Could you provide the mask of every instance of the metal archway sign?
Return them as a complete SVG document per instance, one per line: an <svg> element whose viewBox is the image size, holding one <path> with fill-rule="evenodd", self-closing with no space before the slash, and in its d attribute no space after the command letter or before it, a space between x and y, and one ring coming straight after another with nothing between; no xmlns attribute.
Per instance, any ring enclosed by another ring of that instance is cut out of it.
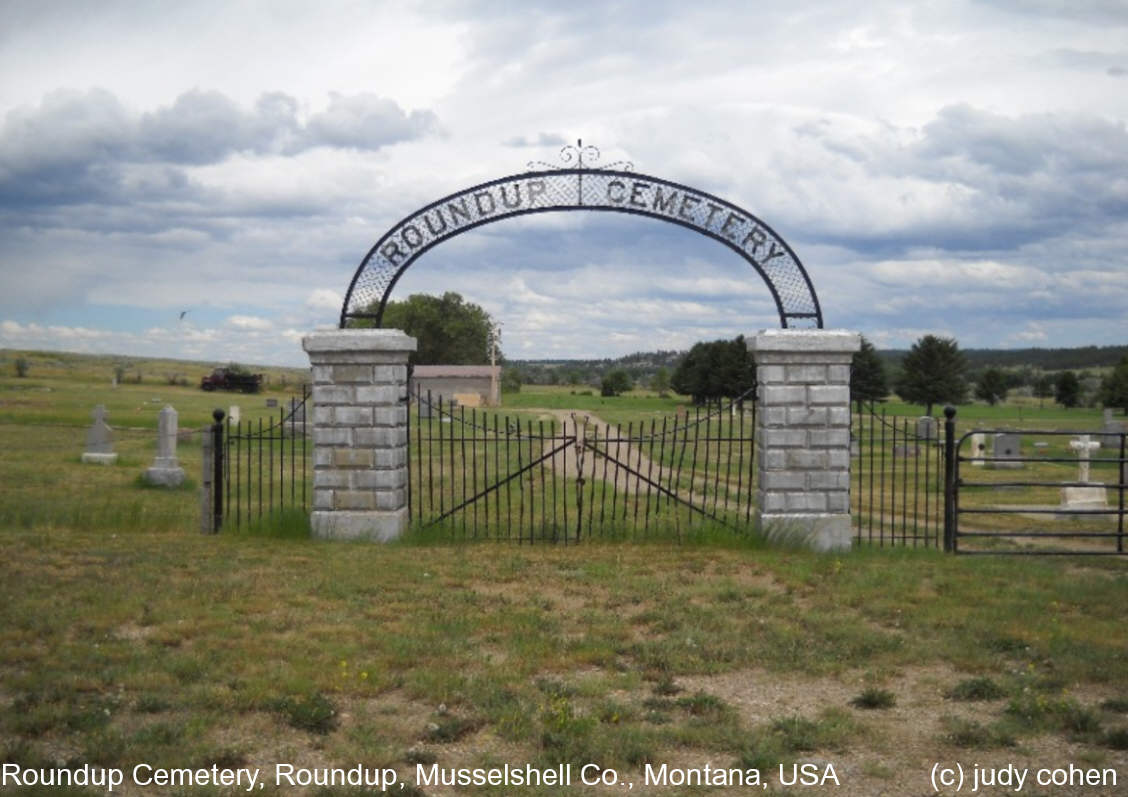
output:
<svg viewBox="0 0 1128 797"><path fill-rule="evenodd" d="M530 163L530 171L485 182L444 197L408 215L384 234L366 255L353 276L341 308L340 327L345 328L351 320L368 319L378 328L391 293L399 278L423 254L441 242L479 226L527 214L561 211L609 211L644 216L681 225L722 243L746 260L765 282L777 306L782 327L823 327L822 313L812 282L795 252L762 220L737 206L704 191L634 171L630 164L614 164L606 168L594 168L584 162L599 158L598 150L579 141L577 147L567 146L561 152L562 162L576 161L576 167L531 170L540 163Z"/></svg>

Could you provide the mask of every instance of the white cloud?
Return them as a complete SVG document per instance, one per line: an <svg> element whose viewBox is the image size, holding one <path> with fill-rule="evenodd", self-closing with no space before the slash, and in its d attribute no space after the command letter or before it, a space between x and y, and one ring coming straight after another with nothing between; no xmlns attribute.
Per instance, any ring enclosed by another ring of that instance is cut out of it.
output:
<svg viewBox="0 0 1128 797"><path fill-rule="evenodd" d="M205 1L156 10L144 4L111 4L95 15L61 19L37 3L9 3L0 61L0 315L19 325L0 332L68 345L165 345L244 354L247 346L301 363L300 330L333 323L355 267L377 238L400 218L447 193L557 157L561 146L581 138L602 148L602 162L632 159L637 169L693 185L742 205L771 225L797 250L814 282L829 324L882 330L889 340L941 328L980 346L1044 338L1054 345L1123 342L1128 295L1122 254L1128 247L1128 93L1123 91L1125 12L1117 3L806 3L603 3L595 24L588 5L525 3L520 14L492 3L357 4L349 0L290 6L265 18L255 7ZM658 223L558 213L487 226L437 247L403 276L393 296L456 289L507 323L507 348L583 355L735 334L779 323L763 281L720 245Z"/></svg>
<svg viewBox="0 0 1128 797"><path fill-rule="evenodd" d="M265 331L273 328L273 323L267 319L253 316L234 315L227 318L227 325L238 329L247 330Z"/></svg>

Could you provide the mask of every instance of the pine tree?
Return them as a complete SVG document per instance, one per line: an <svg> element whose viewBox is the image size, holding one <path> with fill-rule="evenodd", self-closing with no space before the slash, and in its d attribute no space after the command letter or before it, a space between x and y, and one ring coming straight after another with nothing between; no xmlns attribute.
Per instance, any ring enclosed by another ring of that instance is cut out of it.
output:
<svg viewBox="0 0 1128 797"><path fill-rule="evenodd" d="M966 401L968 387L965 375L967 365L963 354L959 351L957 342L953 339L942 338L932 335L925 335L914 343L902 362L902 373L897 388L898 395L907 402L925 405L927 415L931 415L934 404L943 402L957 404Z"/></svg>
<svg viewBox="0 0 1128 797"><path fill-rule="evenodd" d="M1068 409L1076 406L1080 403L1080 382L1075 372L1068 370L1059 374L1055 384L1055 400Z"/></svg>
<svg viewBox="0 0 1128 797"><path fill-rule="evenodd" d="M999 402L1004 401L1008 392L1006 375L998 368L989 368L983 372L977 381L975 391L975 397L986 402L992 406Z"/></svg>
<svg viewBox="0 0 1128 797"><path fill-rule="evenodd" d="M1128 357L1124 357L1113 371L1102 379L1100 394L1102 404L1107 408L1120 408L1128 416Z"/></svg>
<svg viewBox="0 0 1128 797"><path fill-rule="evenodd" d="M863 336L860 350L853 355L850 382L850 395L861 413L863 402L883 400L889 394L889 386L883 363L877 354L874 346Z"/></svg>

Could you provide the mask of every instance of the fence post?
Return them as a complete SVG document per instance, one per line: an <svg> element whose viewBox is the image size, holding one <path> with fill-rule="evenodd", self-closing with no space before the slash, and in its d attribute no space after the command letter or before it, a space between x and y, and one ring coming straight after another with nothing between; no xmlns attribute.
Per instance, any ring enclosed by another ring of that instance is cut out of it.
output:
<svg viewBox="0 0 1128 797"><path fill-rule="evenodd" d="M213 532L212 525L213 521L212 506L214 464L213 463L213 443L210 424L201 433L202 472L201 477L200 502L200 533L209 534Z"/></svg>
<svg viewBox="0 0 1128 797"><path fill-rule="evenodd" d="M955 552L956 522L956 505L955 492L956 470L955 423L956 409L952 406L945 406L944 411L945 419L945 486L944 525L944 552Z"/></svg>
<svg viewBox="0 0 1128 797"><path fill-rule="evenodd" d="M223 437L224 433L224 426L223 422L225 414L223 410L218 408L213 411L212 415L215 422L211 428L211 437L213 457L212 486L212 533L219 533L222 527L223 517L223 482L224 478L225 456Z"/></svg>

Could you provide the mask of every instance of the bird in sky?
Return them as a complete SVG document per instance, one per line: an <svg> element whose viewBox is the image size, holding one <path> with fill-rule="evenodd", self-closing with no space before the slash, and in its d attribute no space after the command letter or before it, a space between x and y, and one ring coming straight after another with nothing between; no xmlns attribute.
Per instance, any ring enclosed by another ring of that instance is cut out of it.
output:
<svg viewBox="0 0 1128 797"><path fill-rule="evenodd" d="M179 320L183 320L186 315L189 311L185 310L180 312L178 321Z"/></svg>

